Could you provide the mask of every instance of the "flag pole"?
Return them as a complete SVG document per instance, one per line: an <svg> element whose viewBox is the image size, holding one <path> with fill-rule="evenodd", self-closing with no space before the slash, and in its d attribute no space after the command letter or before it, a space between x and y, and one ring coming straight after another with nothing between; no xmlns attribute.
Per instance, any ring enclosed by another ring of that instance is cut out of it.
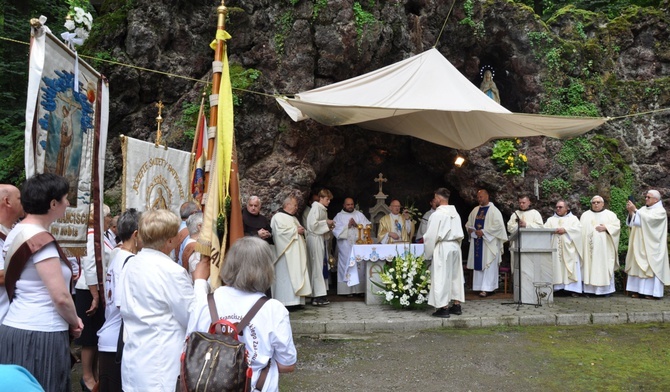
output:
<svg viewBox="0 0 670 392"><path fill-rule="evenodd" d="M214 51L214 60L212 64L212 91L210 97L210 104L207 151L207 159L204 182L205 187L203 201L203 211L204 215L202 231L195 249L202 254L201 261L210 263L210 281L212 289L216 289L221 284L219 273L221 267L222 255L225 249L225 242L221 245L217 229L219 216L226 213L221 209L222 201L220 188L226 188L220 165L222 150L216 145L221 145L223 137L222 132L222 127L225 123L219 124L219 108L221 85L225 63L224 59L226 48L226 39L230 37L225 31L225 18L228 11L225 5L225 0L221 0L221 4L217 9L217 26L216 37L210 46ZM226 240L225 231L222 240Z"/></svg>

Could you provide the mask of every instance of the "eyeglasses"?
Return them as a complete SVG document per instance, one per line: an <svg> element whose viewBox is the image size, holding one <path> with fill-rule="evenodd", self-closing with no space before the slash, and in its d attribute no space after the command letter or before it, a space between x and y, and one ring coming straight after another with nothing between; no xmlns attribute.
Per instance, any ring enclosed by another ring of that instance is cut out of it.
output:
<svg viewBox="0 0 670 392"><path fill-rule="evenodd" d="M599 201L595 201L591 202L591 204L600 204L603 202Z"/></svg>

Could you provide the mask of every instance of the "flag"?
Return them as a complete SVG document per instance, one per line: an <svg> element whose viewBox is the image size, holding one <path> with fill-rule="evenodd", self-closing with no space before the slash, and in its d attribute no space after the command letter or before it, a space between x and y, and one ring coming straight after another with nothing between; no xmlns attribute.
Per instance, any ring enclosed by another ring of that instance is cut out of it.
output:
<svg viewBox="0 0 670 392"><path fill-rule="evenodd" d="M191 181L191 193L194 200L201 204L203 195L204 194L205 168L207 144L207 139L206 134L207 124L205 116L201 110L194 140L195 146L195 161Z"/></svg>

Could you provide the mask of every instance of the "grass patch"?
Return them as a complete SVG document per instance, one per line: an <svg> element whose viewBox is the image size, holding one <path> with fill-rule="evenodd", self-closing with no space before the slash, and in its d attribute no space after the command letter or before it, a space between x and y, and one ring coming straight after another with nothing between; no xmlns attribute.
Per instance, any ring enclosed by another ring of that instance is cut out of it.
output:
<svg viewBox="0 0 670 392"><path fill-rule="evenodd" d="M537 348L547 362L544 371L539 376L540 383L552 390L583 390L588 385L600 391L643 390L670 390L670 379L667 375L667 364L670 360L670 327L665 324L628 324L624 325L564 327L555 327L529 328L526 333L529 340L537 344Z"/></svg>

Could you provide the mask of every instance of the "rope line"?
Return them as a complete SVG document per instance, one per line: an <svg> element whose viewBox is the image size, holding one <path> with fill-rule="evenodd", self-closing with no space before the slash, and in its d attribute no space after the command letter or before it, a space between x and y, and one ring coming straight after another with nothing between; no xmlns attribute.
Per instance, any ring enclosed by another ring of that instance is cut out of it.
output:
<svg viewBox="0 0 670 392"><path fill-rule="evenodd" d="M208 85L211 85L211 82L207 80L202 80L172 73L150 69L133 65L110 60L102 59L91 56L81 54L78 56L85 58L134 69L142 71L155 73L170 77L179 78ZM666 111L670 111L670 108L664 108L649 111L614 117L608 117L609 121L632 117L640 116L649 114L653 114ZM272 94L240 88L232 87L233 90L244 92L272 98L283 95L284 94ZM437 44L443 31L455 3L455 0L454 0L438 37L436 43ZM30 43L16 40L9 38L0 36L0 40L3 40L19 44L30 45Z"/></svg>
<svg viewBox="0 0 670 392"><path fill-rule="evenodd" d="M433 47L434 48L436 47L446 26L447 22L455 4L456 0L454 0L452 3L452 4L446 17L445 18L444 22L439 34Z"/></svg>
<svg viewBox="0 0 670 392"><path fill-rule="evenodd" d="M630 114L621 116L613 117L608 117L609 120L617 120L625 118L638 116L642 115L658 113L658 112L669 111L670 109L670 108L665 108L661 109L658 109L650 111L643 112Z"/></svg>

